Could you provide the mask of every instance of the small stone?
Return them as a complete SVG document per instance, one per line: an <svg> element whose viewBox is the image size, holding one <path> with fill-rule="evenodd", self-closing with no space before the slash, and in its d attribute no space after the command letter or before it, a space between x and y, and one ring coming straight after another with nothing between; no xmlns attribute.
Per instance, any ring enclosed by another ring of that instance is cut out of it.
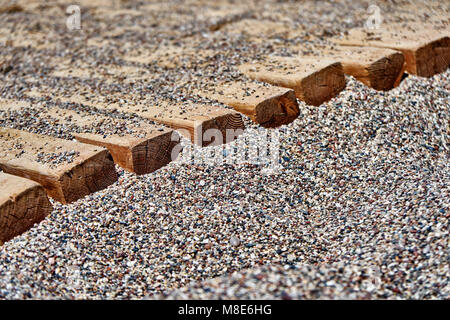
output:
<svg viewBox="0 0 450 320"><path fill-rule="evenodd" d="M234 236L232 238L231 236L230 243L231 245L235 247L239 246L241 241L240 240L238 237Z"/></svg>

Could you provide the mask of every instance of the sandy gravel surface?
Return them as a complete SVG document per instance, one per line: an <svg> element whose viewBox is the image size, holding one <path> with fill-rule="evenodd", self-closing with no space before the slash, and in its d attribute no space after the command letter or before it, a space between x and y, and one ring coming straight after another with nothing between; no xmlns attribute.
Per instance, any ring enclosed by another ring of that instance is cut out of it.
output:
<svg viewBox="0 0 450 320"><path fill-rule="evenodd" d="M407 298L446 299L450 298L449 241L450 194L449 109L450 74L448 70L429 79L409 76L396 88L388 92L377 92L348 77L347 87L335 98L317 108L300 103L301 114L297 120L276 130L280 135L280 171L265 175L262 166L242 163L209 165L201 161L213 153L229 158L231 148L253 140L251 129L231 144L196 150L196 164L189 163L187 155L152 174L137 176L119 169L119 181L108 188L69 205L54 204L56 209L43 222L0 247L0 298L284 298ZM5 19L4 28L41 39L42 43L30 39L32 46L18 46L4 38L7 33L1 30L0 94L2 98L26 100L39 107L52 106L80 108L52 100L52 93L65 94L87 87L105 94L143 95L150 101L161 95L176 102L189 88L189 82L243 77L232 69L237 63L269 53L291 55L288 44L306 41L322 41L351 27L361 26L368 2L339 1L318 5L306 1L300 15L299 5L286 2L248 5L254 18L283 19L293 26L300 25L303 31L293 41L274 36L261 46L243 37L214 31L217 22L210 12L191 20L172 19L177 16L191 17L193 8L174 1L160 7L157 15L136 15L126 11L109 17L114 10L89 9L83 18L84 27L79 34L66 34L60 25L34 13L35 7L27 4L22 12L0 13ZM184 46L195 44L199 48L223 51L223 55L207 58L207 65L200 68L184 67L173 70L150 64L144 68L157 76L150 79L135 79L132 85L112 76L77 78L53 76L60 63L71 61L75 67L92 68L112 64L119 66L143 66L122 60L138 50L154 50L161 42ZM7 116L0 111L0 124L71 139L70 129L50 122L44 125L30 119ZM379 3L382 8L397 8L386 13L386 21L411 10L406 1L396 6L388 2ZM445 4L417 6L417 16L422 18L434 10L445 12ZM43 87L48 91L49 98L30 99L25 92ZM65 2L46 9L47 16L64 17ZM125 1L120 10L134 10L145 6L140 1ZM259 128L246 118L247 129Z"/></svg>

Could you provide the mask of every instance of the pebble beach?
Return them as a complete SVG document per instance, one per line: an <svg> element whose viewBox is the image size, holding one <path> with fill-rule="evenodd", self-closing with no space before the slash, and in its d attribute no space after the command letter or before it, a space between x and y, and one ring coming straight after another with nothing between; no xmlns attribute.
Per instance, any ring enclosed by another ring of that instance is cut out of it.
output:
<svg viewBox="0 0 450 320"><path fill-rule="evenodd" d="M346 75L346 88L335 98L317 107L300 102L300 116L291 123L275 129L263 129L245 117L246 132L226 145L195 149L196 162L188 161L186 154L155 172L139 176L117 167L120 179L109 187L66 206L53 200L54 210L44 221L0 247L0 298L9 299L450 299L450 242L449 229L450 207L450 70L429 78L408 75L396 88L386 92L374 90ZM94 47L67 52L62 49L20 49L9 47L0 54L2 61L18 60L7 73L0 64L1 98L26 100L36 107L58 106L75 110L81 106L27 97L24 92L46 85L61 95L76 90L75 81L55 77L44 80L53 70L45 53L91 66L99 56L111 62L117 50L124 56L139 46L139 33L127 34L134 44L125 49L126 36L110 37L110 46ZM257 49L246 45L246 39L220 40L220 35L196 38L198 46L209 49L222 45L227 54L214 61L216 68L180 72L148 65L149 72L162 73L158 79L136 81L135 85L83 82L83 86L96 87L105 94L125 94L139 98L147 90L152 91L145 97L150 101L160 94L169 95L168 99L179 100L191 82L209 79L220 70L220 79L237 79L231 68L241 60L275 51L279 54L292 55L276 37ZM324 18L320 27L313 31L318 16L290 17L287 6L281 13L294 24L301 23L306 30L295 41L302 42L308 34L325 38L361 24L356 16L367 9L367 1L338 1L322 8L306 1L308 9ZM231 161L212 165L206 161L212 154L233 157L226 151L252 138L252 129L269 133L276 129L279 135L279 169L266 174L261 165ZM38 121L32 116L5 113L0 110L0 125L71 140L78 127ZM173 42L189 42L179 35L201 33L212 26L202 20L175 27ZM69 161L74 154L41 155L39 162ZM19 24L22 19L36 19L32 14L9 14L9 26ZM143 121L133 116L115 114L114 118L126 123ZM163 32L170 26L159 23L154 39L170 37ZM169 81L181 80L184 85L168 91ZM81 108L85 112L102 114L100 110ZM254 15L259 18L265 11L255 9ZM100 124L94 132L108 131ZM67 50L67 38L60 38ZM123 61L117 58L116 65L124 65ZM385 18L394 20L395 12ZM403 12L410 12L406 2Z"/></svg>

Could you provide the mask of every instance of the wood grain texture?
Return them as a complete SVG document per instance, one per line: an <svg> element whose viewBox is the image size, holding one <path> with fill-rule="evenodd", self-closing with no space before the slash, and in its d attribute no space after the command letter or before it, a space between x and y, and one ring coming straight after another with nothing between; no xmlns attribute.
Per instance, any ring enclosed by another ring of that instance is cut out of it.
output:
<svg viewBox="0 0 450 320"><path fill-rule="evenodd" d="M145 138L127 137L120 136L103 138L101 135L89 133L80 133L74 134L75 138L80 142L104 147L109 150L115 163L127 170L139 174L145 174L153 172L168 164L172 161L172 151L179 141L178 134L172 130L165 129L161 132L157 131L148 131Z"/></svg>
<svg viewBox="0 0 450 320"><path fill-rule="evenodd" d="M107 149L77 142L69 141L7 128L0 128L0 167L4 172L33 180L43 185L50 197L63 203L70 203L92 193L103 189L115 182L118 177L114 165L113 159ZM58 163L50 159L56 159L63 153L72 154L69 160Z"/></svg>
<svg viewBox="0 0 450 320"><path fill-rule="evenodd" d="M404 69L404 65L405 59L401 52L389 49L382 48L362 47L333 47L328 49L317 50L319 55L327 59L333 59L341 63L345 74L350 75L373 89L386 91L391 89L398 85L398 79L402 76Z"/></svg>
<svg viewBox="0 0 450 320"><path fill-rule="evenodd" d="M420 76L429 77L446 70L450 64L450 44L449 31L446 29L437 29L416 24L414 25L391 25L378 29L372 30L368 30L361 28L352 29L341 39L334 40L340 45L353 46L363 46L394 49L402 52L405 58L407 72Z"/></svg>
<svg viewBox="0 0 450 320"><path fill-rule="evenodd" d="M188 88L198 88L196 89L186 89L186 86L180 89L185 96L190 96L197 94L202 97L213 100L231 107L237 111L248 116L257 123L265 127L275 127L292 122L299 114L298 104L293 91L264 84L244 78L231 81L212 81L203 77L199 76L190 80ZM158 65L167 69L194 69L205 68L214 64L214 57L218 53L211 50L200 50L196 48L187 47L163 46L154 52L134 55L123 59L142 64L147 64ZM234 27L234 23L226 27Z"/></svg>
<svg viewBox="0 0 450 320"><path fill-rule="evenodd" d="M237 112L223 107L189 101L181 102L175 102L162 99L155 103L151 100L143 99L133 103L134 97L123 94L117 97L113 95L105 96L99 93L94 93L91 91L84 91L80 90L78 94L61 96L54 92L50 98L57 99L60 101L81 104L85 106L112 112L118 111L131 114L135 114L143 119L148 119L158 123L166 125L174 129L183 129L181 133L199 146L207 146L213 142L209 141L204 141L203 137L207 129L216 129L222 133L225 142L227 140L227 130L241 130L245 128L241 115ZM26 93L31 97L45 97L46 95L44 87L42 91L33 91ZM123 101L123 99L130 102L125 104L117 101Z"/></svg>
<svg viewBox="0 0 450 320"><path fill-rule="evenodd" d="M0 245L16 236L21 234L29 229L35 224L41 221L51 212L53 208L43 187L34 181L0 172Z"/></svg>
<svg viewBox="0 0 450 320"><path fill-rule="evenodd" d="M299 114L298 104L292 90L288 90L271 86L246 79L238 79L231 81L211 81L200 76L190 80L189 88L198 88L188 90L185 88L180 88L185 96L191 96L196 94L207 99L210 99L231 107L237 111L248 116L257 123L265 127L275 127L292 122ZM211 50L200 50L189 47L184 47L164 46L153 52L125 57L125 60L135 62L146 65L151 64L160 66L169 69L182 68L180 69L204 68L210 66L214 61L213 57L218 54Z"/></svg>
<svg viewBox="0 0 450 320"><path fill-rule="evenodd" d="M314 58L340 62L342 65L344 73L353 76L360 81L369 86L377 90L388 90L394 87L403 70L404 57L401 53L396 51L382 48L358 47L353 48L351 47L316 45L309 49L303 44L300 45L290 44L287 49L292 52L297 51L298 58ZM268 20L244 19L234 24L227 26L223 31L228 34L242 34L248 41L260 45L281 37L284 41L300 36L304 31L301 27L285 21L276 22ZM283 43L279 45L274 41L272 41L275 47L283 46Z"/></svg>
<svg viewBox="0 0 450 320"><path fill-rule="evenodd" d="M198 92L198 94L232 107L237 111L248 116L255 122L267 128L274 127L290 123L297 118L300 113L294 90L262 84L253 82L233 81L234 82L218 83L210 86Z"/></svg>
<svg viewBox="0 0 450 320"><path fill-rule="evenodd" d="M10 117L20 117L26 114L33 114L34 122L46 127L50 123L56 124L60 127L66 128L78 141L107 148L110 152L115 163L129 171L138 174L147 174L160 168L172 161L172 151L179 140L179 133L165 127L137 120L127 120L109 117L104 115L55 107L44 107L21 101L0 99L0 110ZM58 130L54 130L54 134L58 135Z"/></svg>
<svg viewBox="0 0 450 320"><path fill-rule="evenodd" d="M310 58L269 57L257 62L244 64L239 67L240 71L253 79L269 83L274 85L293 89L298 99L303 101L308 104L317 106L329 100L334 97L345 88L345 78L342 66L339 62Z"/></svg>

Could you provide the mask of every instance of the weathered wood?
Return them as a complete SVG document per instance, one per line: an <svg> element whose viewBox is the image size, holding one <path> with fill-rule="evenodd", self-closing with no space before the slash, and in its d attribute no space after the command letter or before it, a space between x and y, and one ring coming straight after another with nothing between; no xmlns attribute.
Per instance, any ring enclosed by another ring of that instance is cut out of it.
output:
<svg viewBox="0 0 450 320"><path fill-rule="evenodd" d="M209 31L216 31L221 29L226 26L237 22L247 17L253 16L252 15L251 11L238 12L240 11L234 10L236 12L226 12L222 9L216 12L211 11L207 11L207 13L213 13L212 15L210 14L207 21Z"/></svg>
<svg viewBox="0 0 450 320"><path fill-rule="evenodd" d="M231 82L215 82L201 77L190 80L189 87L202 89L191 89L179 88L186 97L195 94L205 98L214 100L229 106L242 113L250 117L253 121L266 127L275 127L292 122L299 114L298 104L294 92L286 89L274 87L254 81L240 80L235 80ZM124 58L130 61L145 64L156 64L162 67L170 69L177 68L202 68L206 67L212 63L215 53L210 50L201 50L183 47L166 46L158 49L150 54L136 55Z"/></svg>
<svg viewBox="0 0 450 320"><path fill-rule="evenodd" d="M448 31L426 27L419 25L410 26L402 25L390 25L379 29L369 30L362 28L351 29L342 39L335 40L335 42L341 45L352 46L365 46L383 48L388 48L401 51L405 57L406 65L406 69L409 73L425 77L429 77L446 70L450 64L450 40Z"/></svg>
<svg viewBox="0 0 450 320"><path fill-rule="evenodd" d="M319 105L329 100L334 97L345 88L345 77L343 71L342 66L339 62L308 58L268 57L255 63L248 63L240 66L239 70L251 78L269 83L274 85L293 89L298 99L312 105Z"/></svg>
<svg viewBox="0 0 450 320"><path fill-rule="evenodd" d="M100 147L26 132L8 128L0 128L0 169L8 173L33 180L43 185L50 197L63 203L69 203L79 199L89 194L105 188L115 182L118 177L115 169L113 160L108 150Z"/></svg>
<svg viewBox="0 0 450 320"><path fill-rule="evenodd" d="M197 103L189 101L183 102L174 102L166 100L155 101L143 99L137 102L135 98L124 94L104 96L100 93L95 93L84 87L85 91L79 90L77 94L70 96L67 94L63 97L54 92L50 98L64 102L78 103L90 107L110 111L118 111L126 113L135 114L144 119L148 119L168 126L174 129L185 129L180 132L199 146L206 146L214 142L212 141L204 141L203 137L206 131L210 129L216 129L223 135L223 142L232 140L235 136L236 131L245 128L241 115L235 111L224 108L201 103ZM46 96L46 90L42 87L43 90L39 92L36 91L28 92L28 96L41 97ZM124 100L129 101L126 104L119 102Z"/></svg>
<svg viewBox="0 0 450 320"><path fill-rule="evenodd" d="M253 121L265 127L275 127L289 123L296 119L300 113L294 90L251 82L228 82L222 83L212 84L197 93L200 95L215 100L232 107L237 111L249 116Z"/></svg>
<svg viewBox="0 0 450 320"><path fill-rule="evenodd" d="M236 137L235 131L245 129L241 115L235 111L219 106L210 105L201 101L194 101L186 99L181 102L162 98L158 96L147 95L143 97L137 97L133 95L116 93L109 93L105 95L87 86L81 86L77 82L77 89L71 90L72 94L66 92L60 97L55 91L50 98L68 102L73 102L108 111L115 110L122 112L135 114L142 118L166 125L174 129L183 129L181 133L199 146L208 146L213 141L204 141L203 136L207 129L218 129L224 137L224 142ZM104 66L101 72L90 72L86 68L72 67L70 63L64 63L54 71L54 75L70 79L88 79L91 73L97 78L102 81L114 83L126 79L132 82L144 79L151 80L153 75L144 67L129 67L110 65ZM174 68L180 64L189 62L189 54L185 57L183 51L179 51L176 47L165 47L152 54L132 55L123 59L140 64L157 64L166 68ZM42 90L31 94L46 95L48 91ZM234 131L227 137L227 130ZM202 55L208 55L206 51ZM192 50L191 56L195 54ZM203 56L197 53L198 57ZM123 103L120 101L128 101Z"/></svg>
<svg viewBox="0 0 450 320"><path fill-rule="evenodd" d="M6 13L10 13L21 12L24 10L23 7L17 4L11 4L9 5L0 5L0 14Z"/></svg>
<svg viewBox="0 0 450 320"><path fill-rule="evenodd" d="M394 87L396 80L400 78L403 66L404 59L401 53L390 49L363 47L357 47L319 46L317 44L307 50L305 46L289 45L288 49L291 53L297 51L298 56L302 58L316 58L340 62L342 65L344 73L353 76L367 85L378 90L388 90ZM300 27L286 21L278 22L267 20L245 19L226 27L223 31L227 33L237 33L246 36L247 40L257 44L266 43L272 39L276 39L280 38L287 40L300 35L304 30ZM278 44L274 40L272 46L278 47L286 45L284 43Z"/></svg>
<svg viewBox="0 0 450 320"><path fill-rule="evenodd" d="M63 127L80 142L105 147L110 151L115 163L129 171L139 174L151 173L172 161L172 152L179 140L178 133L170 129L140 121L138 119L128 120L109 117L99 114L93 114L85 111L65 109L54 107L42 107L21 101L5 100L0 100L0 113L7 117L21 117L27 113L33 115L33 121L45 127L50 122L58 125L55 129L54 136L59 136L58 128Z"/></svg>
<svg viewBox="0 0 450 320"><path fill-rule="evenodd" d="M317 50L317 54L326 59L331 59L341 62L344 73L352 76L366 85L377 90L389 90L397 85L404 71L404 56L399 52L394 50L382 48L362 47L335 47Z"/></svg>
<svg viewBox="0 0 450 320"><path fill-rule="evenodd" d="M178 143L177 133L172 130L166 129L162 132L151 130L145 131L145 138L138 138L131 136L111 136L104 138L97 134L87 133L82 133L74 134L75 138L80 142L104 147L109 150L115 163L127 170L139 174L145 174L150 173L166 165L177 158L172 159L172 152L174 148Z"/></svg>
<svg viewBox="0 0 450 320"><path fill-rule="evenodd" d="M29 229L35 224L43 220L52 210L52 206L43 187L34 181L0 172L0 245L5 242L21 234Z"/></svg>
<svg viewBox="0 0 450 320"><path fill-rule="evenodd" d="M245 128L241 115L235 111L223 108L189 102L181 103L176 103L169 101L160 101L155 104L150 106L140 105L126 105L117 109L124 112L133 113L143 118L149 119L159 123L165 124L174 129L181 129L188 130L180 132L197 145L205 147L213 142L203 139L205 132L210 129L219 130L223 138L223 143L228 140L228 130L234 131ZM95 103L95 107L102 109L110 109L114 104L107 106Z"/></svg>
<svg viewBox="0 0 450 320"><path fill-rule="evenodd" d="M277 21L256 19L243 19L235 23L228 25L221 30L222 33L231 34L238 34L245 37L252 42L260 44L266 42L270 39L281 38L285 40L289 40L302 35L304 30L301 26L285 20L281 21Z"/></svg>
<svg viewBox="0 0 450 320"><path fill-rule="evenodd" d="M299 113L298 104L292 91L280 88L272 87L252 81L237 80L232 83L218 83L201 76L190 79L188 87L193 89L186 90L186 87L179 85L179 94L187 97L197 94L205 98L214 100L232 107L237 111L245 114L258 123L266 127L274 127L288 123L295 119ZM190 47L179 47L173 46L163 46L154 51L143 52L139 49L122 58L127 61L142 65L142 72L138 73L140 77L152 79L145 66L154 64L167 69L181 68L185 69L210 67L217 53L211 50L200 50ZM95 77L109 80L116 75L120 75L124 67L111 66L103 66L101 73L92 71L87 68L83 69L73 69L68 62L63 69L55 71L52 75L88 78L90 74ZM160 121L175 128L186 128L194 135L194 130L186 126L186 121L180 121L176 119L164 117L155 118L149 117L156 121ZM130 74L136 74L137 67L126 67L134 72ZM163 108L168 108L166 103L162 101ZM226 91L226 97L218 93ZM255 94L248 95L249 90ZM130 77L128 72L127 79Z"/></svg>
<svg viewBox="0 0 450 320"><path fill-rule="evenodd" d="M123 83L128 85L132 85L137 81L144 79L150 79L155 76L144 68L140 68L129 66L101 65L96 68L89 68L88 66L76 67L71 66L67 60L62 60L50 75L54 77L69 77L83 79L101 79L107 83Z"/></svg>
<svg viewBox="0 0 450 320"><path fill-rule="evenodd" d="M180 67L189 68L195 67L198 68L206 66L209 62L208 60L216 54L211 50L199 50L194 48L186 47L166 46L162 46L154 51L147 52L143 52L139 49L135 52L131 52L123 58L126 61L137 63L144 65L157 65L164 68L171 69Z"/></svg>

